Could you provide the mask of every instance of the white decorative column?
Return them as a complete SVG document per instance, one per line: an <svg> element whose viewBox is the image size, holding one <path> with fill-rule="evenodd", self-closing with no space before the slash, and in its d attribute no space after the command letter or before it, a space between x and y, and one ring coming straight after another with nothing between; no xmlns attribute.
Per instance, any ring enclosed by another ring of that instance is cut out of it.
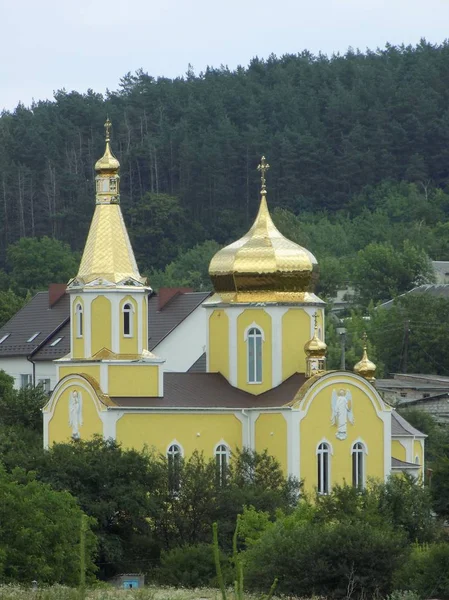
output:
<svg viewBox="0 0 449 600"><path fill-rule="evenodd" d="M239 307L228 307L226 311L229 323L229 380L232 386L237 386L238 374L238 351L237 328L237 322L238 316L242 313L244 309Z"/></svg>
<svg viewBox="0 0 449 600"><path fill-rule="evenodd" d="M287 311L289 307L274 307L270 310L265 309L271 316L272 361L272 387L276 387L282 383L282 365L283 361L282 350L282 320L283 316Z"/></svg>

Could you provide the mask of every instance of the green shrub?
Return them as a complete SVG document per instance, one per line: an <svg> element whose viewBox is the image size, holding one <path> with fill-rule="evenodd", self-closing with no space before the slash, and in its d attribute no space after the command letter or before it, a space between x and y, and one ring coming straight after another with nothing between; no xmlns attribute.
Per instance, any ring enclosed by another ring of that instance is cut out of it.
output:
<svg viewBox="0 0 449 600"><path fill-rule="evenodd" d="M423 598L430 598L449 599L449 544L445 543L438 543L436 544L426 545L420 546L416 545L408 558L396 575L396 587L413 591Z"/></svg>
<svg viewBox="0 0 449 600"><path fill-rule="evenodd" d="M328 598L361 597L371 597L377 594L384 595L391 592L393 573L402 561L406 551L405 536L388 527L375 527L368 523L335 522L321 523L295 522L289 518L279 521L264 534L245 554L245 580L248 587L258 590L268 589L275 578L279 578L277 592L289 595L300 596L322 595Z"/></svg>
<svg viewBox="0 0 449 600"><path fill-rule="evenodd" d="M408 590L397 590L388 595L386 599L387 600L421 600L419 595L412 591Z"/></svg>
<svg viewBox="0 0 449 600"><path fill-rule="evenodd" d="M162 584L192 588L204 586L217 586L217 579L212 545L208 544L198 544L196 545L187 545L180 547L176 547L169 551L163 551L161 555L161 564L156 573L157 581ZM227 557L224 553L220 553L223 574L226 584L230 583L232 576L229 561Z"/></svg>

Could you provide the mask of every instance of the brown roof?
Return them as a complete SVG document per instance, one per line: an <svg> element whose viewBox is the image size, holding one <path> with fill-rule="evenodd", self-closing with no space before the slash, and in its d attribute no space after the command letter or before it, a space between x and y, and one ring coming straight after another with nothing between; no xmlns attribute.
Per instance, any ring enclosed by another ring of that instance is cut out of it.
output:
<svg viewBox="0 0 449 600"><path fill-rule="evenodd" d="M38 292L16 315L13 316L0 330L0 339L7 334L11 334L0 345L0 358L10 356L28 356L34 352L33 360L54 360L67 355L70 351L70 305L69 294L65 293L50 309L49 304L49 291ZM158 310L158 294L151 295L149 299L149 351L153 349L209 296L211 292L181 292L165 303L162 309ZM41 332L32 342L26 342L36 332ZM59 337L63 338L54 346L50 346ZM40 346L47 339L46 343Z"/></svg>
<svg viewBox="0 0 449 600"><path fill-rule="evenodd" d="M57 332L69 319L69 296L65 293L53 306L49 307L49 292L38 292L31 300L8 321L0 330L0 340L4 335L10 334L0 345L0 358L8 356L29 356L48 338L54 337L53 333ZM35 333L39 333L31 342L27 342Z"/></svg>
<svg viewBox="0 0 449 600"><path fill-rule="evenodd" d="M164 377L164 397L114 397L110 398L120 407L138 408L257 408L280 407L292 401L296 393L305 381L305 375L297 373L292 376L275 388L256 396L234 387L219 373L175 373L165 372Z"/></svg>
<svg viewBox="0 0 449 600"><path fill-rule="evenodd" d="M415 428L404 418L400 415L394 410L392 411L391 430L392 435L403 436L412 436L427 437L426 435Z"/></svg>

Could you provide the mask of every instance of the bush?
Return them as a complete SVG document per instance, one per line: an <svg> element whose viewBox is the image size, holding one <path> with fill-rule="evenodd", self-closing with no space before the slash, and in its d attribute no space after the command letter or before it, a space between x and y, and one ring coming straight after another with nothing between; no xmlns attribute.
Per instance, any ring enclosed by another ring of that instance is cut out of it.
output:
<svg viewBox="0 0 449 600"><path fill-rule="evenodd" d="M408 559L396 575L396 587L414 591L421 597L426 598L432 598L449 599L449 544L445 543L434 544L421 546L415 545Z"/></svg>
<svg viewBox="0 0 449 600"><path fill-rule="evenodd" d="M279 521L271 528L245 553L246 581L249 587L259 590L269 588L276 577L279 579L277 592L297 596L307 596L320 595L330 598L343 598L350 595L354 598L389 593L392 589L393 573L403 559L405 550L404 536L388 527L377 527L361 521L357 523L345 522L312 523L299 521L296 525L291 517Z"/></svg>
<svg viewBox="0 0 449 600"><path fill-rule="evenodd" d="M178 587L186 587L190 588L214 586L218 585L215 567L213 548L211 544L198 544L196 545L188 545L174 548L169 551L163 551L161 555L161 564L156 573L156 578L158 582L164 585L170 585ZM230 583L232 576L229 560L225 554L221 552L220 556L224 579L226 584Z"/></svg>

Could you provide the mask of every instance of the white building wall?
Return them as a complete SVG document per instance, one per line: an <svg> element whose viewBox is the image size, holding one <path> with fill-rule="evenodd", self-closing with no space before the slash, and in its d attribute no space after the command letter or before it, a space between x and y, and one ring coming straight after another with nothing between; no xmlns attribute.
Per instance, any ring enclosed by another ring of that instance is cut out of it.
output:
<svg viewBox="0 0 449 600"><path fill-rule="evenodd" d="M32 378L33 370L33 364L24 357L6 357L0 359L0 369L5 371L10 376L14 377L15 382L15 386L18 390L21 386L21 375L28 375ZM35 363L36 384L38 384L40 379L50 379L50 390L52 390L57 383L56 372L56 367L53 361L40 361Z"/></svg>
<svg viewBox="0 0 449 600"><path fill-rule="evenodd" d="M152 350L157 356L166 360L164 367L164 371L181 372L186 372L198 359L206 350L206 310L200 305L164 339Z"/></svg>

